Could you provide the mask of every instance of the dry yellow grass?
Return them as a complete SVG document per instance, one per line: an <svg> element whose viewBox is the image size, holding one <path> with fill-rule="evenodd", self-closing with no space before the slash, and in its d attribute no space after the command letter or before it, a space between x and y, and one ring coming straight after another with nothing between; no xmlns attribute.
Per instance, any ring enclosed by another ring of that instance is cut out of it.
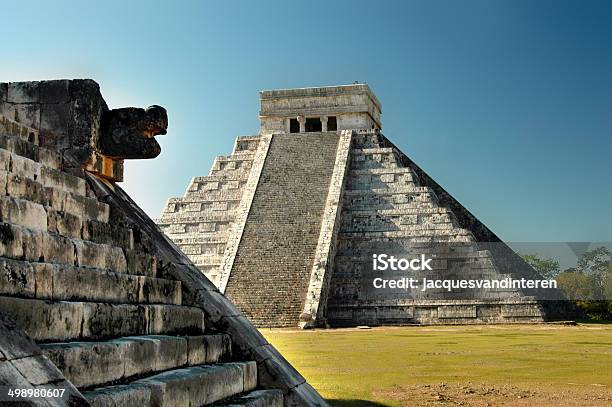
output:
<svg viewBox="0 0 612 407"><path fill-rule="evenodd" d="M445 406L494 406L501 405L524 406L612 406L612 325L583 324L576 326L544 325L406 327L373 328L368 330L350 329L304 331L292 330L261 330L264 334L322 395L334 405Z"/></svg>

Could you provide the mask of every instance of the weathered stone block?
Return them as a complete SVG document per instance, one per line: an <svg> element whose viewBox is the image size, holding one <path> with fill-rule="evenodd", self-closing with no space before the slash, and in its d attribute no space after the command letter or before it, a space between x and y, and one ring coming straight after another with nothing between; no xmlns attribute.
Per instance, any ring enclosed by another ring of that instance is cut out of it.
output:
<svg viewBox="0 0 612 407"><path fill-rule="evenodd" d="M7 93L6 100L11 103L35 103L39 102L40 98L39 87L39 82L12 82L7 84Z"/></svg>
<svg viewBox="0 0 612 407"><path fill-rule="evenodd" d="M129 377L150 372L157 370L155 361L159 347L159 342L150 339L146 336L132 336L132 337L116 339L112 341L122 348L123 359L124 377Z"/></svg>
<svg viewBox="0 0 612 407"><path fill-rule="evenodd" d="M81 325L83 318L83 307L82 303L77 303L61 302L51 303L39 300L33 300L18 298L0 297L0 311L12 316L20 327L31 337L36 340L40 341L44 340L48 341L53 340L59 341L79 338L81 333Z"/></svg>
<svg viewBox="0 0 612 407"><path fill-rule="evenodd" d="M537 304L505 304L501 305L501 315L506 318L523 317L541 317L542 313Z"/></svg>
<svg viewBox="0 0 612 407"><path fill-rule="evenodd" d="M42 255L42 232L28 229L23 227L13 225L6 223L0 223L0 256L3 256L16 259L23 259L31 261L39 261Z"/></svg>
<svg viewBox="0 0 612 407"><path fill-rule="evenodd" d="M41 353L39 348L32 339L28 337L16 323L14 319L5 314L0 314L0 328L4 334L0 338L0 383L10 383L6 381L3 381L2 366L6 366L4 361L38 355Z"/></svg>
<svg viewBox="0 0 612 407"><path fill-rule="evenodd" d="M160 279L159 278L141 277L143 296L141 300L148 303L170 304L181 305L181 282L179 281Z"/></svg>
<svg viewBox="0 0 612 407"><path fill-rule="evenodd" d="M0 382L3 385L10 385L12 386L26 388L32 386L29 382L13 365L10 361L0 360Z"/></svg>
<svg viewBox="0 0 612 407"><path fill-rule="evenodd" d="M283 407L283 393L279 390L255 390L237 399L235 399L224 406L226 407Z"/></svg>
<svg viewBox="0 0 612 407"><path fill-rule="evenodd" d="M69 90L70 80L53 80L49 81L40 81L39 84L39 97L40 103L45 104L54 104L67 103L70 98L70 92Z"/></svg>
<svg viewBox="0 0 612 407"><path fill-rule="evenodd" d="M137 303L142 301L141 283L140 278L121 273L107 272L99 270L59 265L55 265L53 275L53 298L56 300L72 300L95 301L115 303Z"/></svg>
<svg viewBox="0 0 612 407"><path fill-rule="evenodd" d="M81 218L76 215L65 212L52 209L49 209L47 213L47 228L49 232L65 236L79 238L81 237L83 227Z"/></svg>
<svg viewBox="0 0 612 407"><path fill-rule="evenodd" d="M86 266L109 270L117 272L127 272L127 263L123 252L120 248L103 244L99 244L81 240L74 240L74 244L76 249L76 261L79 266Z"/></svg>
<svg viewBox="0 0 612 407"><path fill-rule="evenodd" d="M92 241L98 243L104 243L114 245L126 249L133 249L133 234L131 229L115 225L111 223L106 223L88 219L84 226L83 233L83 239Z"/></svg>
<svg viewBox="0 0 612 407"><path fill-rule="evenodd" d="M90 403L92 407L136 406L151 406L151 391L149 387L143 384L130 384L128 385L120 385L96 389L96 390L84 393L84 395Z"/></svg>
<svg viewBox="0 0 612 407"><path fill-rule="evenodd" d="M157 261L155 257L150 255L149 254L134 250L126 250L125 252L127 263L127 272L131 274L147 276L151 277L155 277L157 273Z"/></svg>
<svg viewBox="0 0 612 407"><path fill-rule="evenodd" d="M476 318L476 306L464 305L452 305L448 306L438 306L438 318Z"/></svg>
<svg viewBox="0 0 612 407"><path fill-rule="evenodd" d="M192 307L168 305L149 305L149 328L148 332L151 334L177 334L181 333L190 334L196 334L204 332L205 326L205 320L204 313L201 309Z"/></svg>
<svg viewBox="0 0 612 407"><path fill-rule="evenodd" d="M257 371L257 363L253 361L241 363L241 367L243 371L244 379L244 392L249 391L257 387L258 381L257 376L258 378Z"/></svg>
<svg viewBox="0 0 612 407"><path fill-rule="evenodd" d="M0 257L0 294L34 298L36 294L36 274L33 267L29 263Z"/></svg>
<svg viewBox="0 0 612 407"><path fill-rule="evenodd" d="M30 357L15 359L12 362L14 367L33 385L39 385L64 379L61 373L49 360L46 356L40 355Z"/></svg>
<svg viewBox="0 0 612 407"><path fill-rule="evenodd" d="M41 167L39 163L28 158L25 158L15 154L12 154L11 159L11 172L20 176L36 180L40 178L41 171Z"/></svg>
<svg viewBox="0 0 612 407"><path fill-rule="evenodd" d="M43 352L62 372L66 378L72 382L75 386L82 387L113 381L122 378L124 373L124 369L121 348L113 341L107 342L84 342L60 343L41 345Z"/></svg>
<svg viewBox="0 0 612 407"><path fill-rule="evenodd" d="M0 194L7 194L7 184L8 172L4 170L0 170Z"/></svg>
<svg viewBox="0 0 612 407"><path fill-rule="evenodd" d="M18 198L4 196L0 196L0 221L3 222L15 224L32 229L41 230L47 230L47 213L42 205Z"/></svg>
<svg viewBox="0 0 612 407"><path fill-rule="evenodd" d="M210 404L243 392L243 370L236 364L225 365L200 367L193 367L166 372L135 382L149 386L152 393L151 397L153 405L201 405Z"/></svg>
<svg viewBox="0 0 612 407"><path fill-rule="evenodd" d="M75 264L75 247L72 241L68 238L60 235L56 235L48 233L42 233L42 249L45 262L52 263L57 263L69 265Z"/></svg>
<svg viewBox="0 0 612 407"><path fill-rule="evenodd" d="M56 266L52 264L44 263L30 263L33 268L35 273L36 289L36 293L35 295L37 299L51 299L53 296L53 272Z"/></svg>
<svg viewBox="0 0 612 407"><path fill-rule="evenodd" d="M40 183L25 177L9 173L7 176L6 192L11 196L24 199L45 205L48 205L48 198L45 190Z"/></svg>
<svg viewBox="0 0 612 407"><path fill-rule="evenodd" d="M155 370L159 371L166 370L187 365L188 361L188 352L187 339L183 337L179 337L159 335L154 335L146 337L142 339L153 341L155 344L155 348L154 357L150 359L154 362Z"/></svg>
<svg viewBox="0 0 612 407"><path fill-rule="evenodd" d="M99 202L95 199L70 193L57 195L57 199L61 200L61 206L54 205L54 208L63 210L74 214L86 219L91 219L103 222L109 222L109 208L106 204Z"/></svg>
<svg viewBox="0 0 612 407"><path fill-rule="evenodd" d="M148 308L144 306L120 304L84 303L79 304L84 304L83 309L83 325L82 330L84 338L98 339L99 338L138 335L147 334Z"/></svg>
<svg viewBox="0 0 612 407"><path fill-rule="evenodd" d="M86 194L86 184L85 180L50 167L43 166L40 170L40 181L43 186L52 188L56 188L76 195L85 196Z"/></svg>

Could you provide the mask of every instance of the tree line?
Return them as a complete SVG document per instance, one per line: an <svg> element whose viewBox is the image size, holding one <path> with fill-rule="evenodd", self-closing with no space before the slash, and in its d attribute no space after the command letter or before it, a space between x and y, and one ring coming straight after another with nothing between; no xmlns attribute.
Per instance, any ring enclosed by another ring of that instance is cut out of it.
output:
<svg viewBox="0 0 612 407"><path fill-rule="evenodd" d="M534 254L525 254L521 256L524 260L545 278L557 280L558 288L562 290L568 299L572 301L590 318L596 320L612 320L612 252L607 248L602 246L588 251L581 255L575 267L568 268L562 271L558 261L551 259L544 259Z"/></svg>

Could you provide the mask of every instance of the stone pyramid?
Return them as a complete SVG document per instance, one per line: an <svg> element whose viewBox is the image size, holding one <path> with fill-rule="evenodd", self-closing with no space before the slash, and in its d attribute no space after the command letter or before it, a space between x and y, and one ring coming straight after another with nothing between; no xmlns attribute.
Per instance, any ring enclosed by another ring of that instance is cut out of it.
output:
<svg viewBox="0 0 612 407"><path fill-rule="evenodd" d="M317 393L214 286L158 229L154 222L119 188L125 158L153 158L161 151L153 136L166 133L167 119L165 110L157 105L147 109L130 108L109 110L95 82L88 80L0 83L0 386L53 392L54 397L27 399L15 405L74 406L257 406L327 406Z"/></svg>
<svg viewBox="0 0 612 407"><path fill-rule="evenodd" d="M393 291L375 292L368 284L372 276L367 266L375 253L426 253L435 255L435 268L427 275L434 277L472 276L476 278L537 277L534 271L485 226L388 140L381 132L381 104L365 83L345 86L261 91L260 96L260 135L238 137L231 155L216 157L209 175L193 178L183 197L169 199L158 222L162 230L255 325L264 327L402 324L539 322L555 317L537 290L491 289L465 294L437 290L427 293Z"/></svg>

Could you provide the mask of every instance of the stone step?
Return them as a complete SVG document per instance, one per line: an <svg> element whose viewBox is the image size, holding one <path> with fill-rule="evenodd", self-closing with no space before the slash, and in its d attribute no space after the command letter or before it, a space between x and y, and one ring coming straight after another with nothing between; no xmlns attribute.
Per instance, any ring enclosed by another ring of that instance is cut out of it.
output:
<svg viewBox="0 0 612 407"><path fill-rule="evenodd" d="M168 201L172 202L175 199L193 199L199 202L231 202L240 201L243 193L243 189L235 190L218 190L196 191L187 191L184 198L172 198Z"/></svg>
<svg viewBox="0 0 612 407"><path fill-rule="evenodd" d="M396 215L422 215L449 214L453 213L449 209L442 207L426 207L422 208L418 205L410 204L396 204L396 208L382 209L351 209L349 213L352 216L366 216L387 215L391 216Z"/></svg>
<svg viewBox="0 0 612 407"><path fill-rule="evenodd" d="M212 182L231 181L238 181L245 182L248 178L249 172L245 171L236 171L232 170L232 171L223 172L213 175L202 176L198 176L193 179L193 182L200 183Z"/></svg>
<svg viewBox="0 0 612 407"><path fill-rule="evenodd" d="M399 220L395 220L388 219L384 221L380 220L376 223L371 224L360 222L353 224L344 221L340 228L340 233L364 233L406 231L446 231L460 229L452 223L435 223L413 224L404 224Z"/></svg>
<svg viewBox="0 0 612 407"><path fill-rule="evenodd" d="M352 148L351 150L351 154L356 155L362 155L383 154L392 154L394 153L394 149L390 147L376 147L374 148Z"/></svg>
<svg viewBox="0 0 612 407"><path fill-rule="evenodd" d="M357 169L353 169L349 170L348 175L353 176L371 175L394 174L413 174L412 170L407 167L399 167L395 168L379 168Z"/></svg>
<svg viewBox="0 0 612 407"><path fill-rule="evenodd" d="M176 233L176 234L168 232L168 226L164 231L167 235L171 237L172 241L176 244L199 244L205 246L215 246L220 245L224 247L227 242L228 237L227 233L215 233L206 235L191 233Z"/></svg>
<svg viewBox="0 0 612 407"><path fill-rule="evenodd" d="M226 402L222 402L219 406L230 407L283 407L284 399L282 391L273 389L275 390L255 390L241 397Z"/></svg>
<svg viewBox="0 0 612 407"><path fill-rule="evenodd" d="M180 248L182 252L188 255L200 255L221 256L225 253L225 244L186 244L180 243L175 241L175 244Z"/></svg>
<svg viewBox="0 0 612 407"><path fill-rule="evenodd" d="M52 166L46 165L28 157L22 156L5 149L0 149L0 156L1 160L0 169L40 182L45 187L51 187L78 195L85 196L87 192L86 181L83 179L59 170L56 162L51 162ZM40 159L40 155L36 157L36 154L28 154L31 156ZM22 140L17 142L24 143ZM0 147L3 145L0 141Z"/></svg>
<svg viewBox="0 0 612 407"><path fill-rule="evenodd" d="M246 183L246 179L244 180L228 180L214 181L196 182L192 182L189 187L189 192L203 192L217 190L219 191L224 190L242 190Z"/></svg>
<svg viewBox="0 0 612 407"><path fill-rule="evenodd" d="M80 340L95 340L125 336L169 334L187 334L200 335L205 331L205 316L202 310L194 307L171 305L156 305L146 304L140 305L61 301L54 302L34 299L29 299L0 296L0 311L12 316L20 327L33 339L40 342L50 342Z"/></svg>
<svg viewBox="0 0 612 407"><path fill-rule="evenodd" d="M257 150L260 140L260 136L238 136L235 141L234 148L233 146L232 154L236 154L253 153Z"/></svg>
<svg viewBox="0 0 612 407"><path fill-rule="evenodd" d="M9 223L26 227L35 230L47 231L47 213L43 205L23 199L7 196L0 196L0 222Z"/></svg>
<svg viewBox="0 0 612 407"><path fill-rule="evenodd" d="M83 196L87 196L87 184L85 180L75 176L47 166L41 166L40 170L41 176L41 182L44 187L49 187L57 189L77 195Z"/></svg>
<svg viewBox="0 0 612 407"><path fill-rule="evenodd" d="M215 157L214 163L221 162L235 162L248 161L252 161L255 155L255 151L245 151L239 153L228 155L220 155Z"/></svg>
<svg viewBox="0 0 612 407"><path fill-rule="evenodd" d="M339 237L343 239L377 239L400 238L419 238L442 237L457 238L459 242L469 241L473 241L473 236L468 230L459 228L451 228L453 229L434 230L436 229L418 230L381 231L375 232L347 232L339 233ZM471 238L471 240L464 240L464 238ZM455 241L451 239L450 242Z"/></svg>
<svg viewBox="0 0 612 407"><path fill-rule="evenodd" d="M134 250L125 250L120 247L73 238L13 224L0 222L0 255L13 259L57 264L74 265L85 267L89 267L123 273L153 277L157 275L157 261L154 256Z"/></svg>
<svg viewBox="0 0 612 407"><path fill-rule="evenodd" d="M195 211L180 211L182 212L167 213L169 212L164 213L159 219L160 224L169 223L181 222L190 223L205 223L230 222L236 218L236 212L222 211L205 212Z"/></svg>
<svg viewBox="0 0 612 407"><path fill-rule="evenodd" d="M171 213L186 209L203 212L212 212L235 211L238 207L238 202L233 200L205 201L204 202L200 196L185 195L187 196L180 198L171 198L164 209L164 213Z"/></svg>
<svg viewBox="0 0 612 407"><path fill-rule="evenodd" d="M247 165L246 162L243 166L236 168L227 168L219 169L212 167L207 176L220 176L241 177L245 177L245 181L247 179L250 173L252 163Z"/></svg>
<svg viewBox="0 0 612 407"><path fill-rule="evenodd" d="M127 250L132 250L134 247L133 230L129 228L111 223L105 223L94 220L86 219L84 223L81 236L83 240L88 240L97 243L105 244L120 247Z"/></svg>
<svg viewBox="0 0 612 407"><path fill-rule="evenodd" d="M63 211L80 217L84 219L90 219L108 223L109 217L109 206L93 198L76 194L59 189L43 186L39 181L13 173L6 173L6 193L11 196L31 201L53 209L59 211Z"/></svg>
<svg viewBox="0 0 612 407"><path fill-rule="evenodd" d="M0 258L0 295L15 296L30 298L73 301L82 301L116 303L130 303L167 304L180 305L182 300L181 283L178 281L117 273L99 269L46 263L27 262L5 258Z"/></svg>
<svg viewBox="0 0 612 407"><path fill-rule="evenodd" d="M188 366L215 363L227 360L231 357L231 338L225 334L213 334L215 335L179 336L156 335L125 337L102 342L70 342L42 344L41 348L43 352L62 372L66 378L79 388L104 385L113 382L126 381L133 377Z"/></svg>
<svg viewBox="0 0 612 407"><path fill-rule="evenodd" d="M217 365L197 366L172 370L138 380L127 385L111 386L97 389L83 393L93 407L138 406L164 407L175 406L204 406L253 390L257 384L257 367L255 362L236 362Z"/></svg>
<svg viewBox="0 0 612 407"><path fill-rule="evenodd" d="M14 137L22 140L27 141L35 145L39 145L39 135L38 130L29 127L10 119L4 115L0 114L0 135Z"/></svg>
<svg viewBox="0 0 612 407"><path fill-rule="evenodd" d="M133 238L131 229L107 223L87 219L83 219L79 216L66 212L57 210L29 200L8 196L0 196L0 221L26 227L30 229L46 231L68 237L81 238L95 242L115 245L127 249L133 249Z"/></svg>
<svg viewBox="0 0 612 407"><path fill-rule="evenodd" d="M354 148L376 148L380 147L381 143L381 139L379 135L371 133L369 134L353 134L352 139Z"/></svg>
<svg viewBox="0 0 612 407"><path fill-rule="evenodd" d="M405 194L415 194L432 193L431 189L427 187L423 186L416 186L410 185L406 186L398 185L391 188L385 188L363 189L348 189L344 191L345 196L364 195L382 195Z"/></svg>
<svg viewBox="0 0 612 407"><path fill-rule="evenodd" d="M58 169L62 167L62 158L60 154L56 152L19 138L4 135L0 135L0 150L5 151L1 154L5 156L8 153L27 158L45 166Z"/></svg>
<svg viewBox="0 0 612 407"><path fill-rule="evenodd" d="M216 255L190 255L190 259L198 266L218 266L222 264L223 260L223 254Z"/></svg>

